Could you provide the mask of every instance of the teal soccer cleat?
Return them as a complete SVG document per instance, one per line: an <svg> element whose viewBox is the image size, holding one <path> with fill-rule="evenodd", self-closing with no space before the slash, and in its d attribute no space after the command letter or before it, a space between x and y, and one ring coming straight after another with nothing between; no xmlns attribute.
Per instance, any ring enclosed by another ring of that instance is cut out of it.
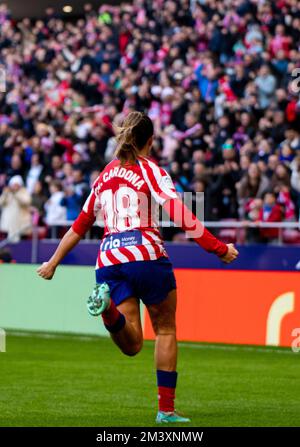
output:
<svg viewBox="0 0 300 447"><path fill-rule="evenodd" d="M110 290L108 284L104 283L100 284L96 284L92 293L90 297L88 298L87 303L87 308L90 315L96 317L100 315L109 307L110 301Z"/></svg>
<svg viewBox="0 0 300 447"><path fill-rule="evenodd" d="M187 423L192 421L188 418L183 417L176 413L176 411L172 412L168 412L158 411L156 419L156 423L160 424L163 423Z"/></svg>

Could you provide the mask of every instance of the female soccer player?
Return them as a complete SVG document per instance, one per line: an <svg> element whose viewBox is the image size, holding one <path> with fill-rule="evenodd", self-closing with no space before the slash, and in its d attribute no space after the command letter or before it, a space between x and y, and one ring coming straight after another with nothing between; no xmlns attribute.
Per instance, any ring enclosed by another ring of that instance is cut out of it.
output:
<svg viewBox="0 0 300 447"><path fill-rule="evenodd" d="M42 278L50 280L54 275L56 268L69 251L76 245L97 219L104 219L105 229L98 253L96 268L96 286L88 301L88 309L91 315L96 316L102 315L103 321L113 340L123 353L129 356L135 356L142 348L143 338L140 315L139 298L143 301L148 310L156 337L155 350L159 406L156 423L190 422L190 419L181 416L176 412L174 406L176 382L177 347L175 318L176 308L176 283L172 267L165 250L156 221L157 206L162 205L173 221L178 224L204 249L217 255L226 263L231 263L239 254L232 244L226 245L215 238L188 209L177 196L172 180L165 170L157 166L149 157L153 141L153 124L149 117L139 112L131 112L116 133L117 146L115 159L107 165L96 181L80 215L63 238L51 259L38 269L38 273Z"/></svg>

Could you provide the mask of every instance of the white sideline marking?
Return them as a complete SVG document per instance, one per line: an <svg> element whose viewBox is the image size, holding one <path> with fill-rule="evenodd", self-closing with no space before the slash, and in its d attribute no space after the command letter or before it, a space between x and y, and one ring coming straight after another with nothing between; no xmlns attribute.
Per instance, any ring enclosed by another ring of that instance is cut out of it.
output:
<svg viewBox="0 0 300 447"><path fill-rule="evenodd" d="M265 353L288 354L295 354L291 351L286 348L281 348L274 349L266 347L242 345L236 346L230 345L208 344L198 344L182 342L178 342L178 346L181 347L195 349L204 349L230 351L241 351L260 352ZM65 339L85 341L98 341L99 338L106 338L102 336L86 336L66 334L36 333L29 332L9 331L7 335L22 337L33 337L45 339ZM147 339L146 342L150 342Z"/></svg>
<svg viewBox="0 0 300 447"><path fill-rule="evenodd" d="M267 353L288 354L293 354L293 352L287 349L281 348L283 349L272 349L265 347L241 345L237 346L228 345L210 344L192 344L181 342L179 342L178 345L180 347L186 347L194 349L209 349L213 350L236 351L246 351Z"/></svg>
<svg viewBox="0 0 300 447"><path fill-rule="evenodd" d="M69 339L74 340L74 339L82 341L97 341L98 338L103 338L100 336L85 336L66 334L45 333L27 332L10 331L9 330L8 335L20 337L29 337L47 339Z"/></svg>

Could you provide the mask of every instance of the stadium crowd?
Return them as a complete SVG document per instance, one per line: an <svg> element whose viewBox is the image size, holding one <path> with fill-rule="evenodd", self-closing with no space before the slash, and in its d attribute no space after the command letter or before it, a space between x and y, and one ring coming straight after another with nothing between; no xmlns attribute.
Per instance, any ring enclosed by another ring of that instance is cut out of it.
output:
<svg viewBox="0 0 300 447"><path fill-rule="evenodd" d="M203 192L205 200L205 220L232 220L277 222L298 220L300 200L300 2L293 0L266 1L262 0L134 0L132 4L116 6L101 6L98 11L86 4L82 18L72 20L58 15L50 7L42 20L14 20L5 5L0 5L0 65L6 69L6 92L0 95L0 205L1 209L0 232L12 235L29 224L33 214L41 225L53 225L62 220L73 220L77 215L93 182L104 165L112 159L115 146L112 123L119 123L128 112L139 109L148 113L155 125L154 158L170 173L179 192ZM249 241L261 242L274 241L278 235L278 229L249 229L246 236ZM290 240L298 241L294 231Z"/></svg>

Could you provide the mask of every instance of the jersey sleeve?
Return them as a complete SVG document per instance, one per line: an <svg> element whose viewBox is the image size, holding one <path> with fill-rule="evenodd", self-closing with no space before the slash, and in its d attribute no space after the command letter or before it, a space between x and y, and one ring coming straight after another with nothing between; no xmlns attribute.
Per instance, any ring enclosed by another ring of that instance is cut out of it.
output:
<svg viewBox="0 0 300 447"><path fill-rule="evenodd" d="M168 200L177 198L177 194L172 180L170 176L163 168L159 167L154 163L149 160L148 159L146 163L141 163L141 169L145 180L149 188L151 193L154 198L160 205L164 205Z"/></svg>
<svg viewBox="0 0 300 447"><path fill-rule="evenodd" d="M178 199L172 199L165 203L163 207L166 212L174 223L180 227L200 246L207 251L215 254L220 257L224 256L227 253L228 249L227 245L211 234L190 210L185 206L181 200L177 198Z"/></svg>
<svg viewBox="0 0 300 447"><path fill-rule="evenodd" d="M72 226L73 231L79 235L79 236L83 237L88 230L92 227L96 219L95 210L95 205L96 197L95 192L93 187L90 194L85 203L81 212L75 221Z"/></svg>

